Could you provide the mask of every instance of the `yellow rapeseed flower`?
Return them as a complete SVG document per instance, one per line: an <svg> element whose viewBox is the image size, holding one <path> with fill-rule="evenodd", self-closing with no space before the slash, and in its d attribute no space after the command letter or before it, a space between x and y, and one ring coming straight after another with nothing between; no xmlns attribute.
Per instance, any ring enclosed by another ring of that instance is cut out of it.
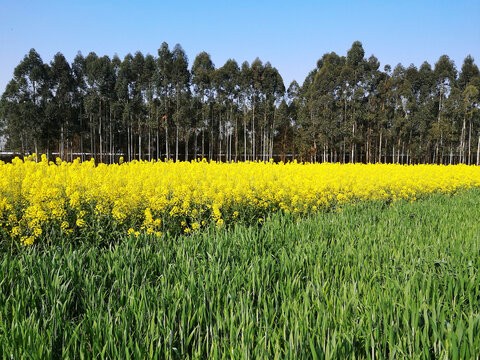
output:
<svg viewBox="0 0 480 360"><path fill-rule="evenodd" d="M15 160L10 163L0 163L0 230L24 244L41 241L50 228L62 227L64 236L68 237L74 230L88 236L102 221L112 223L119 232L137 236L142 232L154 235L167 231L197 231L211 223L219 227L238 218L259 221L275 211L301 216L333 207L340 209L344 204L367 200L379 200L391 203L400 200L412 201L433 193L455 193L461 190L480 186L480 167L463 165L447 166L438 165L336 164L327 163L319 164L281 163L267 162L223 163L203 161L184 162L162 161L153 162L135 161L118 165L95 164L93 160L81 163L78 159L70 163L59 161L49 162L43 154L40 161L36 163L37 155Z"/></svg>

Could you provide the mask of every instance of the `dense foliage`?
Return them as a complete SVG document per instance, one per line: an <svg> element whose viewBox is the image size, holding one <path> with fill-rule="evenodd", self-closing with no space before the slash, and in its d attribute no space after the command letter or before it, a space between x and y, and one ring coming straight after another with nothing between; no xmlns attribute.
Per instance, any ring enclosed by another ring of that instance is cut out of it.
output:
<svg viewBox="0 0 480 360"><path fill-rule="evenodd" d="M277 69L257 58L250 64L228 60L222 67L216 68L207 52L198 53L190 69L186 54L178 43L171 51L164 42L155 56L135 53L124 58L78 54L70 65L60 52L47 65L33 48L15 69L14 76L3 94L0 106L0 127L7 140L7 148L25 153L44 153L71 160L77 155L87 159L93 156L99 162L116 162L120 152L127 159L195 159L199 157L221 161L254 160L301 160L315 162L459 163L478 164L480 145L480 72L472 57L468 56L459 70L448 56L442 55L433 66L426 62L419 67L398 65L393 68L387 64L382 70L376 56L366 57L361 43L356 41L345 56L329 53L323 56L301 86L294 81L286 88Z"/></svg>
<svg viewBox="0 0 480 360"><path fill-rule="evenodd" d="M66 242L81 239L105 243L127 234L158 236L165 234L192 233L211 226L221 227L240 222L249 224L261 222L270 214L278 212L299 216L332 209L343 204L368 200L379 200L390 203L400 199L414 200L432 193L455 193L461 190L480 186L480 167L463 165L334 164L328 163L316 164L248 162L233 163L198 161L187 162L137 161L108 165L81 161L49 163L45 157L37 163L32 156L24 161L17 158L11 163L0 163L0 238L7 244L13 243L30 244L36 241L45 242L59 236Z"/></svg>
<svg viewBox="0 0 480 360"><path fill-rule="evenodd" d="M144 236L124 237L113 246L101 247L86 243L66 244L60 238L51 246L37 246L1 254L0 263L0 357L7 359L116 359L140 358L257 359L261 358L336 359L342 358L439 359L475 359L480 357L480 276L479 238L480 230L480 192L472 190L453 197L442 195L415 202L399 201L392 207L379 203L344 206L341 212L321 213L297 223L290 214L275 217L260 227L238 226L228 231L217 230L156 241Z"/></svg>

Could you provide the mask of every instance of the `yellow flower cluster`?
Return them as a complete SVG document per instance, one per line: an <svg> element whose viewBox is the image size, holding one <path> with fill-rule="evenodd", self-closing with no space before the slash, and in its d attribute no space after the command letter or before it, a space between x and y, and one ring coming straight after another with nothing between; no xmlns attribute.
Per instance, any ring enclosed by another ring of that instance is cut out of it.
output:
<svg viewBox="0 0 480 360"><path fill-rule="evenodd" d="M422 165L411 166L374 164L315 164L246 162L232 164L201 161L183 162L137 162L97 166L92 162L48 162L44 156L37 164L33 156L24 160L16 159L11 163L0 163L0 238L13 238L24 244L31 244L37 240L47 239L55 231L66 237L90 236L101 228L135 236L143 232L158 237L162 232L191 233L207 226L221 227L234 221L260 222L268 213L280 211L299 215L312 213L338 204L369 199L391 201L402 199L414 200L418 197L435 192L452 193L462 189L480 186L480 167L460 165L452 166Z"/></svg>

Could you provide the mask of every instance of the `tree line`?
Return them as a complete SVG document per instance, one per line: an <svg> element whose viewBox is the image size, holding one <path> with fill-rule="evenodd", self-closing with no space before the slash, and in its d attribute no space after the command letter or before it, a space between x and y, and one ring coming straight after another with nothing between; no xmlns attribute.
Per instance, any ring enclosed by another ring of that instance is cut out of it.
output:
<svg viewBox="0 0 480 360"><path fill-rule="evenodd" d="M71 64L58 52L50 63L45 63L33 48L14 70L14 74L0 100L0 130L7 140L6 148L26 154L36 152L71 160L77 157L110 163L117 161L121 154L128 161L136 159L150 160L159 159L188 160L200 158L221 161L268 160L326 162L453 163L480 164L480 72L471 55L466 57L459 72L448 55L441 56L433 67L426 61L419 67L398 65L393 68L387 64L382 70L376 56L366 58L362 43L355 41L344 57L333 52L323 55L301 85L294 81L286 88L278 70L269 63L256 58L252 63L227 60L223 66L216 68L207 52L202 52L196 56L191 67L184 51L178 43L172 49L164 42L155 56L138 52L123 58L100 56L92 52L85 57L79 52Z"/></svg>

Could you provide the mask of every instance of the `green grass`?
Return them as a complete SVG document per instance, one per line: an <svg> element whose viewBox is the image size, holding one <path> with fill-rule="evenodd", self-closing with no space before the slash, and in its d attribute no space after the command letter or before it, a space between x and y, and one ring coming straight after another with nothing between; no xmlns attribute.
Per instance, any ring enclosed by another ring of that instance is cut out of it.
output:
<svg viewBox="0 0 480 360"><path fill-rule="evenodd" d="M480 357L480 190L473 190L454 196L433 196L415 203L399 202L392 207L379 203L367 203L344 207L341 212L322 213L297 222L293 217L276 215L262 226L238 226L227 230L159 240L145 237L120 239L117 244L102 248L87 244L47 246L0 252L0 354L3 359L90 358L102 359L155 358L313 358L388 358L392 359L433 358L465 359Z"/></svg>

